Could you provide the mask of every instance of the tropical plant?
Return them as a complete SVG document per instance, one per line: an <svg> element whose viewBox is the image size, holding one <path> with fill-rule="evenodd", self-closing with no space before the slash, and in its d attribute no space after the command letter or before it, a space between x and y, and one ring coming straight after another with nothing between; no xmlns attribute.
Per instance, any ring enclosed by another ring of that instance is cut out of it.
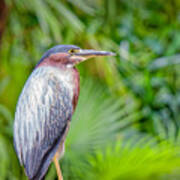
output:
<svg viewBox="0 0 180 180"><path fill-rule="evenodd" d="M107 180L111 179L126 180L132 179L139 180L149 180L153 179L157 180L166 179L179 179L180 177L179 173L178 173L180 169L180 165L179 146L175 146L167 142L158 143L154 140L146 137L146 136L137 140L137 133L132 139L125 142L121 141L117 141L115 145L111 145L107 147L104 153L97 151L95 157L90 157L89 161L91 166L88 170L84 176L85 179L90 179Z"/></svg>

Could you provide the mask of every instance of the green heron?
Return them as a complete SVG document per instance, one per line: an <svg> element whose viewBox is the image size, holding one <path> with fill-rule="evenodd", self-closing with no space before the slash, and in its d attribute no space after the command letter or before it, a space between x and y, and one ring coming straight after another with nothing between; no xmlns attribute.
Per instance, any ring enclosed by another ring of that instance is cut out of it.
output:
<svg viewBox="0 0 180 180"><path fill-rule="evenodd" d="M24 166L25 172L27 176L30 180L40 180L44 178L50 164L54 161L58 177L59 180L63 179L58 161L60 157L64 154L64 143L70 124L72 116L77 104L79 93L79 74L75 66L77 64L91 57L102 56L113 56L115 53L104 51L88 50L84 50L74 45L58 45L48 50L42 57L25 84L18 101L16 109L14 125L14 146L21 165Z"/></svg>

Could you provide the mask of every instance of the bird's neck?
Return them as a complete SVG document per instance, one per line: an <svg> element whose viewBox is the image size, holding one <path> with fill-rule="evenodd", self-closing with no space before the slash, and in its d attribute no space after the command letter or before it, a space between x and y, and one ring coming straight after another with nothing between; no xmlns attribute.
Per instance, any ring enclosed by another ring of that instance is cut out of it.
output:
<svg viewBox="0 0 180 180"><path fill-rule="evenodd" d="M73 103L74 111L75 109L78 101L80 88L79 82L80 82L79 74L78 70L74 67L75 68L71 68L73 69L73 75L74 73L73 77L74 75L73 80L73 81L75 85L75 87L73 91L74 91Z"/></svg>
<svg viewBox="0 0 180 180"><path fill-rule="evenodd" d="M63 80L64 77L64 81L68 81L68 85L69 84L71 88L70 88L72 92L72 101L74 110L75 110L78 100L80 88L79 83L80 81L79 74L78 70L74 67L69 67L69 68L61 64L53 63L51 63L51 64L45 61L41 63L40 63L36 68L46 67L53 68L57 69L59 73L59 76L61 76Z"/></svg>

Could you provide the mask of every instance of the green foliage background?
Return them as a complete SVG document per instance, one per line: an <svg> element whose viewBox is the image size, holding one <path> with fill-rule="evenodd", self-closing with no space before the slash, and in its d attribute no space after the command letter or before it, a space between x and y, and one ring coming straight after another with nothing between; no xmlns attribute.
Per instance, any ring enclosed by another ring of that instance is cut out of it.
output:
<svg viewBox="0 0 180 180"><path fill-rule="evenodd" d="M118 56L110 58L92 59L78 66L81 77L81 90L79 102L72 121L71 128L66 143L66 152L64 157L60 162L65 180L77 179L90 180L128 180L132 179L143 180L176 180L180 179L180 130L180 50L180 0L67 0L6 0L7 12L7 19L0 46L0 160L0 180L13 180L26 179L23 170L20 166L14 151L12 130L14 113L17 100L23 86L32 69L46 50L56 44L75 44L83 48L91 48L116 52ZM50 166L46 179L57 179L54 165Z"/></svg>

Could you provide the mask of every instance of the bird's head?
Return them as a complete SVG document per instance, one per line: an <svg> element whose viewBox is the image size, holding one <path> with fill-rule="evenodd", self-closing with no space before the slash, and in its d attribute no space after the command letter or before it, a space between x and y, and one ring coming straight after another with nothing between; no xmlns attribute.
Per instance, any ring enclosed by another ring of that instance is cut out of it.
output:
<svg viewBox="0 0 180 180"><path fill-rule="evenodd" d="M91 49L81 49L80 47L73 45L57 45L47 51L43 56L37 66L38 66L41 64L56 65L62 65L68 67L73 67L77 64L86 60L93 57L102 56L114 56L115 54L111 52L105 51L99 51Z"/></svg>

